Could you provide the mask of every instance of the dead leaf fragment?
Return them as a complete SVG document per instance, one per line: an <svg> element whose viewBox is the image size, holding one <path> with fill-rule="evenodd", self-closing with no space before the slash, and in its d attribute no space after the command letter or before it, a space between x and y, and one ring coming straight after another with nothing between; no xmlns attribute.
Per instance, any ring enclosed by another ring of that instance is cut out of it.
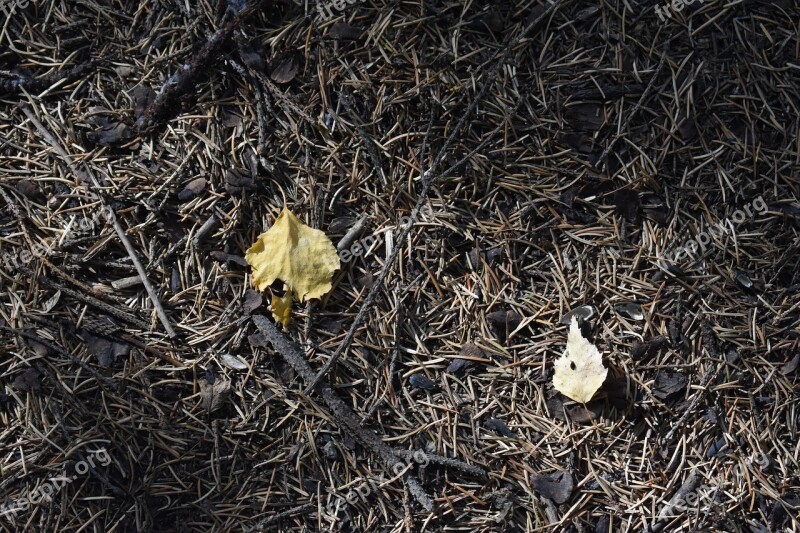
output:
<svg viewBox="0 0 800 533"><path fill-rule="evenodd" d="M92 135L95 141L102 146L110 146L124 142L130 139L132 135L128 126L121 122L116 123L109 123L100 128L95 130Z"/></svg>
<svg viewBox="0 0 800 533"><path fill-rule="evenodd" d="M247 170L241 169L229 169L226 173L226 183L225 187L227 192L234 195L238 195L244 192L248 192L257 190L258 186L254 178L250 176Z"/></svg>
<svg viewBox="0 0 800 533"><path fill-rule="evenodd" d="M191 180L178 195L179 201L186 202L193 199L201 194L205 189L208 181L202 177Z"/></svg>
<svg viewBox="0 0 800 533"><path fill-rule="evenodd" d="M681 373L670 371L662 371L657 374L655 378L655 384L653 388L653 395L660 399L664 400L684 389L688 383L688 379Z"/></svg>
<svg viewBox="0 0 800 533"><path fill-rule="evenodd" d="M273 318L278 321L283 325L284 329L288 328L291 323L291 314L292 292L287 290L282 297L273 294L271 303Z"/></svg>
<svg viewBox="0 0 800 533"><path fill-rule="evenodd" d="M231 262L239 265L245 267L249 266L249 263L241 256L233 254L229 254L221 251L212 251L209 255L214 259L221 263Z"/></svg>
<svg viewBox="0 0 800 533"><path fill-rule="evenodd" d="M539 494L551 500L560 505L566 502L571 496L575 486L571 472L559 472L551 474L535 475L532 479L532 486Z"/></svg>
<svg viewBox="0 0 800 533"><path fill-rule="evenodd" d="M614 200L616 213L630 222L636 223L640 221L641 207L640 197L636 191L625 189L620 189L615 193Z"/></svg>
<svg viewBox="0 0 800 533"><path fill-rule="evenodd" d="M289 83L295 78L298 72L302 58L302 56L293 52L274 61L271 66L270 78L277 83Z"/></svg>
<svg viewBox="0 0 800 533"><path fill-rule="evenodd" d="M486 315L486 321L499 329L506 328L510 332L518 327L522 320L522 316L512 310L501 310L490 313Z"/></svg>
<svg viewBox="0 0 800 533"><path fill-rule="evenodd" d="M108 368L112 366L119 357L126 357L130 354L131 346L126 343L115 342L102 337L96 336L84 331L82 337L87 346L88 353L97 358L99 365L104 368Z"/></svg>
<svg viewBox="0 0 800 533"><path fill-rule="evenodd" d="M360 38L363 32L361 28L345 23L336 23L329 29L328 36L333 39L346 40L356 40Z"/></svg>
<svg viewBox="0 0 800 533"><path fill-rule="evenodd" d="M411 375L409 379L409 383L413 386L425 390L433 390L437 388L437 386L435 382L423 374L421 373L416 373Z"/></svg>
<svg viewBox="0 0 800 533"><path fill-rule="evenodd" d="M131 90L130 95L133 101L134 114L134 118L138 121L139 118L143 116L146 110L153 102L156 96L156 94L150 87L138 86Z"/></svg>
<svg viewBox="0 0 800 533"><path fill-rule="evenodd" d="M251 289L247 289L245 295L245 300L243 304L243 310L244 314L248 316L259 307L261 306L263 300L262 295L258 292Z"/></svg>
<svg viewBox="0 0 800 533"><path fill-rule="evenodd" d="M547 401L547 406L548 410L554 418L571 422L577 424L588 424L599 418L602 412L602 403L597 401L586 404L576 404L564 405L564 401L563 396L558 395Z"/></svg>
<svg viewBox="0 0 800 533"><path fill-rule="evenodd" d="M237 357L229 354L223 354L221 357L221 362L230 368L237 370L245 370L248 368L247 364Z"/></svg>
<svg viewBox="0 0 800 533"><path fill-rule="evenodd" d="M601 356L597 348L582 336L576 318L571 323L567 341L567 348L565 354L554 363L555 372L553 380L554 387L561 393L578 402L585 403L591 400L595 393L602 385L606 378L608 371L603 365Z"/></svg>
<svg viewBox="0 0 800 533"><path fill-rule="evenodd" d="M230 381L221 377L215 379L213 385L207 381L200 382L202 404L204 409L211 413L223 406L230 396L231 389L231 385Z"/></svg>
<svg viewBox="0 0 800 533"><path fill-rule="evenodd" d="M493 417L486 420L485 425L486 428L504 437L509 438L517 438L516 434L507 426L503 420Z"/></svg>
<svg viewBox="0 0 800 533"><path fill-rule="evenodd" d="M45 345L35 340L31 339L23 339L23 343L35 353L41 357L45 357L50 353L50 349Z"/></svg>
<svg viewBox="0 0 800 533"><path fill-rule="evenodd" d="M792 359L782 366L781 371L782 375L787 375L795 371L800 365L800 350Z"/></svg>
<svg viewBox="0 0 800 533"><path fill-rule="evenodd" d="M565 314L560 318L559 323L566 325L570 325L573 321L573 317L577 317L584 321L588 321L590 319L596 314L593 306L589 305L583 305L576 308Z"/></svg>
<svg viewBox="0 0 800 533"><path fill-rule="evenodd" d="M47 200L39 187L32 181L28 179L19 180L16 185L17 190L26 197L38 203L43 203Z"/></svg>
<svg viewBox="0 0 800 533"><path fill-rule="evenodd" d="M288 286L290 292L300 301L323 296L331 289L333 273L341 266L336 249L329 238L320 230L311 228L304 224L288 209L284 208L272 227L266 232L260 235L257 240L246 253L245 259L253 268L253 284L259 291L263 291L279 278Z"/></svg>
<svg viewBox="0 0 800 533"><path fill-rule="evenodd" d="M17 390L23 392L30 392L35 393L41 391L40 380L40 374L38 370L34 368L29 368L17 375L12 383L12 387Z"/></svg>

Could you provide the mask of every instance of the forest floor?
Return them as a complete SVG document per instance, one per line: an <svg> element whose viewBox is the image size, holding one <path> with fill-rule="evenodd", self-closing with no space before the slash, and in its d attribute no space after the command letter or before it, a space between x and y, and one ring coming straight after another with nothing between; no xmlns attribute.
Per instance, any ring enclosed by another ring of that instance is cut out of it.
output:
<svg viewBox="0 0 800 533"><path fill-rule="evenodd" d="M626 2L307 2L56 1L0 0L0 426L0 528L4 531L153 531L800 531L800 140L800 8L797 1L694 2L679 9ZM286 207L337 244L342 262L325 297L295 305L286 331L272 319L270 291L255 292L245 252ZM572 310L609 371L593 401L577 404L553 388L553 362L564 353Z"/></svg>

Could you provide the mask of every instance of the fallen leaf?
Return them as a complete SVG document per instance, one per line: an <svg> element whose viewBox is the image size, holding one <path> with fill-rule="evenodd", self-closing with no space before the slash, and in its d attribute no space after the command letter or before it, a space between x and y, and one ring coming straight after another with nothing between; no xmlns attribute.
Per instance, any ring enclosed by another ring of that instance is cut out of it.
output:
<svg viewBox="0 0 800 533"><path fill-rule="evenodd" d="M733 277L734 281L742 288L746 290L752 289L754 285L750 278L748 277L746 273L740 270L736 270Z"/></svg>
<svg viewBox="0 0 800 533"><path fill-rule="evenodd" d="M593 18L598 12L600 8L596 6L592 6L581 10L574 16L577 21L585 21Z"/></svg>
<svg viewBox="0 0 800 533"><path fill-rule="evenodd" d="M243 62L250 68L260 72L264 72L265 65L261 53L257 48L247 47L242 47L240 50L240 56Z"/></svg>
<svg viewBox="0 0 800 533"><path fill-rule="evenodd" d="M291 323L291 314L292 292L287 290L282 297L273 294L271 304L273 318L281 323L284 328L288 328Z"/></svg>
<svg viewBox="0 0 800 533"><path fill-rule="evenodd" d="M573 321L573 317L577 317L584 321L591 319L595 314L595 310L593 306L589 305L584 305L576 308L567 313L560 318L559 323L566 325L570 325Z"/></svg>
<svg viewBox="0 0 800 533"><path fill-rule="evenodd" d="M328 229L331 233L336 234L343 234L351 227L355 224L356 220L352 217L346 216L334 218L330 223Z"/></svg>
<svg viewBox="0 0 800 533"><path fill-rule="evenodd" d="M324 318L318 321L318 326L323 330L334 335L337 335L343 331L344 327L342 323L338 320Z"/></svg>
<svg viewBox="0 0 800 533"><path fill-rule="evenodd" d="M248 336L248 341L253 348L259 347L264 348L268 347L269 343L265 335L259 332L260 333L255 333Z"/></svg>
<svg viewBox="0 0 800 533"><path fill-rule="evenodd" d="M39 356L42 357L47 356L50 352L49 348L43 344L35 340L31 339L23 339L23 343Z"/></svg>
<svg viewBox="0 0 800 533"><path fill-rule="evenodd" d="M130 76L134 71L133 67L125 65L121 65L114 68L117 75L124 79Z"/></svg>
<svg viewBox="0 0 800 533"><path fill-rule="evenodd" d="M566 502L571 496L575 486L571 472L558 472L551 474L535 475L532 479L532 486L539 494L551 500L560 505Z"/></svg>
<svg viewBox="0 0 800 533"><path fill-rule="evenodd" d="M583 103L572 106L564 112L564 117L572 128L573 130L580 131L593 132L599 129L605 124L604 109L603 105L595 103Z"/></svg>
<svg viewBox="0 0 800 533"><path fill-rule="evenodd" d="M151 88L142 86L138 86L131 90L130 96L133 100L134 113L134 117L137 121L144 114L146 110L152 103L156 97L156 93Z"/></svg>
<svg viewBox="0 0 800 533"><path fill-rule="evenodd" d="M28 179L23 179L17 182L16 187L19 192L28 198L38 203L44 203L46 199L40 188L35 183Z"/></svg>
<svg viewBox="0 0 800 533"><path fill-rule="evenodd" d="M102 146L109 146L127 141L131 136L130 128L125 124L120 122L118 123L110 123L94 131L93 136L96 142Z"/></svg>
<svg viewBox="0 0 800 533"><path fill-rule="evenodd" d="M486 359L487 355L483 349L471 342L467 342L462 347L459 353L459 358L454 359L449 365L446 371L449 373L457 375L467 372L474 364L474 360L482 361Z"/></svg>
<svg viewBox="0 0 800 533"><path fill-rule="evenodd" d="M638 360L644 358L644 357L653 355L659 351L667 342L667 338L661 334L660 336L652 337L640 343L635 339L632 344L631 355L631 359Z"/></svg>
<svg viewBox="0 0 800 533"><path fill-rule="evenodd" d="M590 423L599 418L602 412L602 407L601 402L597 401L586 404L573 404L565 406L563 396L557 396L547 401L547 407L552 416L558 419L572 422L578 424L585 424Z"/></svg>
<svg viewBox="0 0 800 533"><path fill-rule="evenodd" d="M578 402L585 403L589 401L605 381L608 371L603 365L601 356L597 348L582 336L576 318L571 323L567 341L567 348L565 354L554 363L555 372L553 380L554 387L561 393Z"/></svg>
<svg viewBox="0 0 800 533"><path fill-rule="evenodd" d="M638 321L643 320L644 316L642 308L639 304L628 303L630 304L616 305L614 308L618 313L625 317Z"/></svg>
<svg viewBox="0 0 800 533"><path fill-rule="evenodd" d="M242 192L255 191L258 187L258 186L254 178L247 173L249 171L242 169L231 169L226 172L226 182L225 189L231 194L241 194Z"/></svg>
<svg viewBox="0 0 800 533"><path fill-rule="evenodd" d="M590 136L581 132L565 132L560 135L563 142L579 152L586 154L591 152L593 147L593 142Z"/></svg>
<svg viewBox="0 0 800 533"><path fill-rule="evenodd" d="M451 374L458 375L464 374L472 366L472 362L464 359L456 358L458 359L453 359L446 369L446 372Z"/></svg>
<svg viewBox="0 0 800 533"><path fill-rule="evenodd" d="M260 235L257 240L246 253L245 259L253 268L253 284L259 291L263 291L279 278L289 287L288 291L300 301L313 298L319 298L331 290L333 273L341 266L336 249L324 232L305 226L290 210L284 208L274 225L266 232Z"/></svg>
<svg viewBox="0 0 800 533"><path fill-rule="evenodd" d="M219 409L229 398L231 390L231 384L229 380L222 378L216 378L213 384L205 380L200 383L202 403L204 409L211 413Z"/></svg>

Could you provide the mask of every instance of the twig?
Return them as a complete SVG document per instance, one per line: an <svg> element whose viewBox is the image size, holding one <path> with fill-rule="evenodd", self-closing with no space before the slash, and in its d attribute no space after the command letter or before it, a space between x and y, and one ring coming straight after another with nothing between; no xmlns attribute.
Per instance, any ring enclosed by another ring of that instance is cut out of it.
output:
<svg viewBox="0 0 800 533"><path fill-rule="evenodd" d="M657 521L650 529L651 533L656 533L662 529L666 523L667 518L672 512L677 502L684 499L689 493L695 492L700 483L700 476L696 471L692 471L686 480L676 492L665 507L659 514Z"/></svg>
<svg viewBox="0 0 800 533"><path fill-rule="evenodd" d="M57 353L67 358L75 364L79 366L111 390L115 390L117 387L115 383L108 378L101 375L78 358L70 354L58 346L43 338L31 333L5 326L0 325L0 330L10 332L40 344Z"/></svg>
<svg viewBox="0 0 800 533"><path fill-rule="evenodd" d="M174 339L177 335L172 327L155 291L147 276L143 266L139 261L136 253L112 210L107 205L103 197L93 191L88 191L103 204L107 217L111 222L122 243L132 260L157 313L162 324L170 337ZM27 106L23 106L22 111L34 125L40 133L60 156L71 170L77 175L89 178L96 188L100 190L100 185L93 173L89 171L81 171L75 164L70 156Z"/></svg>
<svg viewBox="0 0 800 533"><path fill-rule="evenodd" d="M212 61L218 54L222 47L229 39L238 20L238 16L215 33L186 65L178 66L179 71L166 80L156 96L136 122L135 127L138 131L143 133L151 131L171 116L178 105L180 97L189 92L194 90L199 79L205 76Z"/></svg>
<svg viewBox="0 0 800 533"><path fill-rule="evenodd" d="M128 323L136 326L144 330L149 330L149 324L141 320L132 314L119 310L113 306L92 296L86 295L71 289L60 283L41 276L37 276L33 270L23 266L17 267L21 272L45 287L61 291L65 294L85 303Z"/></svg>
<svg viewBox="0 0 800 533"><path fill-rule="evenodd" d="M27 92L38 93L47 89L60 82L69 83L78 79L83 78L88 71L101 62L100 60L93 60L66 70L59 70L45 75L38 78L33 77L26 71L20 71L14 74L16 79L0 79L0 93L4 92L9 93L15 92L24 88Z"/></svg>
<svg viewBox="0 0 800 533"><path fill-rule="evenodd" d="M337 251L340 253L345 250L350 248L355 239L362 233L368 222L371 217L368 214L360 218L355 223L347 232L337 244Z"/></svg>
<svg viewBox="0 0 800 533"><path fill-rule="evenodd" d="M388 472L395 472L397 468L404 468L406 463L401 460L401 453L387 446L377 434L370 430L363 428L355 412L343 401L339 398L329 385L322 383L318 387L321 397L329 409L334 420L341 430L351 435L365 447L378 456ZM308 383L314 378L314 372L303 355L301 348L282 334L270 320L261 315L255 315L252 319L259 330L272 345L275 352L281 355L300 377ZM409 475L403 479L419 503L429 511L433 510L433 502L418 483ZM486 475L481 468L453 459L447 461L446 466L458 465L457 469L480 476Z"/></svg>
<svg viewBox="0 0 800 533"><path fill-rule="evenodd" d="M375 147L375 143L361 123L361 119L352 108L350 101L350 96L342 92L339 92L339 98L347 113L353 121L356 128L365 144L365 147L372 160L373 165L378 171L380 175L381 181L384 185L387 183L386 176L382 164Z"/></svg>
<svg viewBox="0 0 800 533"><path fill-rule="evenodd" d="M317 375L306 388L305 393L309 394L319 383L341 356L349 347L368 310L374 302L401 248L400 244L407 238L434 182L441 177L444 173L433 175L434 170L439 166L447 150L454 140L464 122L476 107L494 81L501 67L512 50L533 27L537 25L559 4L555 3L528 24L519 35L506 45L502 54L497 58L489 71L481 88L463 116L461 117L428 169L421 174L422 187L410 216L410 220L395 239L396 246L392 249L374 283L364 300L345 338L328 361L323 366Z"/></svg>
<svg viewBox="0 0 800 533"><path fill-rule="evenodd" d="M219 221L217 217L212 214L202 225L198 230L195 235L192 241L194 246L197 247L219 227Z"/></svg>
<svg viewBox="0 0 800 533"><path fill-rule="evenodd" d="M658 67L652 76L646 88L640 98L631 111L627 113L621 131L626 131L629 123L632 118L639 110L644 102L648 97L655 84L655 82L663 67L666 59L669 48L670 41L668 39L664 45L664 49L661 56ZM622 136L616 135L611 141L594 164L595 169L599 171L601 166L605 161L617 141Z"/></svg>
<svg viewBox="0 0 800 533"><path fill-rule="evenodd" d="M309 502L280 513L275 514L264 519L259 522L251 529L248 531L264 531L266 527L271 525L285 518L299 514L317 507L315 503Z"/></svg>
<svg viewBox="0 0 800 533"><path fill-rule="evenodd" d="M701 380L699 386L700 390L692 399L683 414L670 430L664 438L663 443L668 443L678 429L682 429L688 417L705 393L707 385L716 374L719 368L718 366L714 366L708 369ZM716 342L710 327L706 323L703 326L703 343L709 353L714 360L718 357Z"/></svg>

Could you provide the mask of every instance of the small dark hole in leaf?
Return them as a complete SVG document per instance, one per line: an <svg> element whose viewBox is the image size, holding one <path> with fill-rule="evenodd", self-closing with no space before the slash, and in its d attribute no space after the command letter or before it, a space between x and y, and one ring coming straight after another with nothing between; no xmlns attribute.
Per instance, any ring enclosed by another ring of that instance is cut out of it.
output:
<svg viewBox="0 0 800 533"><path fill-rule="evenodd" d="M574 362L570 362L570 366L571 370L576 370L576 366Z"/></svg>

